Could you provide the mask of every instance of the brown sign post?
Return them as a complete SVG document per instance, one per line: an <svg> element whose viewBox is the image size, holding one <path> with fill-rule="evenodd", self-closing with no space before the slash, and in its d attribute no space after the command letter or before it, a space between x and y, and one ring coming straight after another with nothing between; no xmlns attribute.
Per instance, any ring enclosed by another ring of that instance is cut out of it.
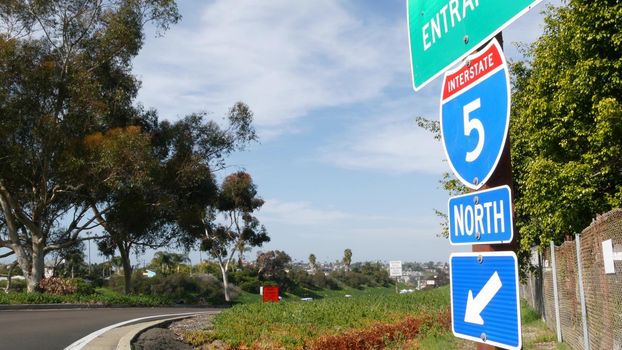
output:
<svg viewBox="0 0 622 350"><path fill-rule="evenodd" d="M509 137L509 133L508 133L499 163L489 179L482 188L475 192L505 185L510 186L512 196L515 191L513 190L512 171L511 158ZM514 237L511 243L507 244L492 244L472 245L472 252L508 251L512 251L517 252L519 239L519 233L514 226ZM486 350L503 349L498 347L480 343L477 343L476 348L478 350ZM501 31L495 37L499 44L503 47L503 37ZM514 201L512 197L512 205L511 203L512 212L514 212Z"/></svg>

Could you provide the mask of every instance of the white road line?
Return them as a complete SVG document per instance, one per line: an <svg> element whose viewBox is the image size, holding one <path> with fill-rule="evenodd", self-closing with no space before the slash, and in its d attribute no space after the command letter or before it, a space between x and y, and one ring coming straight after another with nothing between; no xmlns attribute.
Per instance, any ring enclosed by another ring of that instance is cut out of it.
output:
<svg viewBox="0 0 622 350"><path fill-rule="evenodd" d="M121 322L98 330L76 341L68 346L63 350L79 350L81 349L94 339L112 329L132 323L144 320L159 318L171 317L198 314L209 312L208 310L203 312L192 312L173 314L166 314L151 316L143 317Z"/></svg>

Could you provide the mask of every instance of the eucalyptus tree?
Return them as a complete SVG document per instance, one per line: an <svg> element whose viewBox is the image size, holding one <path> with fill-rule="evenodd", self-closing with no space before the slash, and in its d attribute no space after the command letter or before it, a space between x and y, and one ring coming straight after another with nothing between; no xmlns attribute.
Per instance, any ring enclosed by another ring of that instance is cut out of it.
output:
<svg viewBox="0 0 622 350"><path fill-rule="evenodd" d="M235 253L246 247L257 247L270 240L265 228L253 214L264 204L263 200L257 196L257 190L252 178L248 173L240 171L226 177L218 189L218 196L214 206L205 208L195 213L193 220L185 221L186 225L194 225L195 237L201 240L201 249L206 252L218 262L221 272L223 283L225 300L230 301L229 293L228 272Z"/></svg>
<svg viewBox="0 0 622 350"><path fill-rule="evenodd" d="M258 270L258 276L261 281L269 281L278 283L282 285L289 283L287 273L288 269L291 269L291 265L292 259L285 251L275 250L274 251L258 252L256 262Z"/></svg>
<svg viewBox="0 0 622 350"><path fill-rule="evenodd" d="M173 123L166 121L158 122L154 113L145 113L140 120L142 126L133 126L112 129L104 133L92 133L85 140L87 150L84 154L86 169L81 173L90 175L99 185L85 192L97 221L107 233L106 237L99 241L99 249L106 255L113 255L118 251L123 263L125 293L131 291L132 276L131 254L172 245L189 248L197 242L195 230L197 225L201 236L210 218L205 208L215 208L218 195L214 172L225 167L225 157L233 151L242 149L256 137L252 124L252 113L246 104L238 101L227 113L225 122L220 123L207 119L205 114L193 114Z"/></svg>
<svg viewBox="0 0 622 350"><path fill-rule="evenodd" d="M86 136L98 131L130 125L138 114L132 104L140 84L131 73L131 61L138 54L144 39L143 29L146 23L152 23L162 31L180 19L174 0L7 0L0 4L0 172L0 247L9 250L2 255L15 254L18 264L27 280L27 291L35 290L43 275L44 257L48 252L75 244L80 238L80 233L97 225L96 218L91 215L91 203L82 199L82 191L97 184L88 182L91 178L78 173L84 169L78 160ZM61 234L52 237L51 232L60 225L61 219L69 221Z"/></svg>

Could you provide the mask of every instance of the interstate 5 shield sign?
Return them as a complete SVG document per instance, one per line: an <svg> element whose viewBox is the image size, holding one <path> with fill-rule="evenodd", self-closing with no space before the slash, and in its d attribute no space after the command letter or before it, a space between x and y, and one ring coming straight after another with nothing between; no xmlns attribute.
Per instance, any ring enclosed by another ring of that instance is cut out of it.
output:
<svg viewBox="0 0 622 350"><path fill-rule="evenodd" d="M440 124L444 149L450 167L459 180L466 186L472 189L479 189L490 178L500 159L509 128L509 117L511 101L508 70L504 55L497 41L493 39L483 50L467 58L461 66L446 73L444 77L440 113Z"/></svg>

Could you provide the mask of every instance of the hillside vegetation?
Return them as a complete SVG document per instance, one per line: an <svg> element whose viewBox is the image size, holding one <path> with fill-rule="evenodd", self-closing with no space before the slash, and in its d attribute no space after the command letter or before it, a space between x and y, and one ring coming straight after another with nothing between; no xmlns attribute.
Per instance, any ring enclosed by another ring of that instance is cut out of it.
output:
<svg viewBox="0 0 622 350"><path fill-rule="evenodd" d="M424 331L425 335L446 333L450 325L449 304L449 291L446 287L429 291L406 294L397 294L390 288L377 288L365 290L346 298L347 290L341 295L308 302L300 301L288 301L264 304L255 303L238 305L218 315L215 319L211 329L186 334L185 339L196 346L216 340L222 340L234 349L328 349L364 349L390 346L411 341Z"/></svg>

